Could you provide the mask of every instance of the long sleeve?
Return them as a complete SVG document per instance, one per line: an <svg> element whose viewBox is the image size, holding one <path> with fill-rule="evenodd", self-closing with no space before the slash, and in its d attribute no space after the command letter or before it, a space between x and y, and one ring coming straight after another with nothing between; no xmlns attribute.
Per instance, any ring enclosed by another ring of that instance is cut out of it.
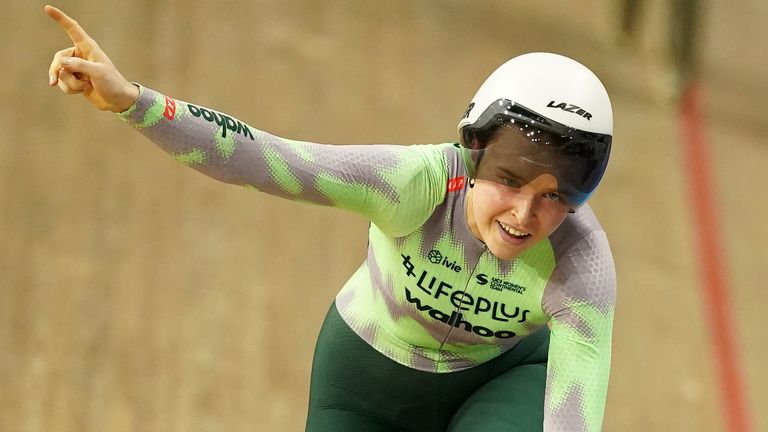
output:
<svg viewBox="0 0 768 432"><path fill-rule="evenodd" d="M604 232L594 232L590 236L575 244L558 264L558 274L554 276L556 289L546 294L543 300L544 309L552 318L545 403L544 431L600 431L602 423L610 371L612 332L616 287L614 264Z"/></svg>
<svg viewBox="0 0 768 432"><path fill-rule="evenodd" d="M256 129L226 114L165 96L141 85L137 103L118 116L180 162L208 176L227 183L245 186L288 199L338 207L359 213L392 235L402 235L418 227L444 199L447 177L446 159L440 145L399 146L395 145L355 145L335 146L283 139Z"/></svg>

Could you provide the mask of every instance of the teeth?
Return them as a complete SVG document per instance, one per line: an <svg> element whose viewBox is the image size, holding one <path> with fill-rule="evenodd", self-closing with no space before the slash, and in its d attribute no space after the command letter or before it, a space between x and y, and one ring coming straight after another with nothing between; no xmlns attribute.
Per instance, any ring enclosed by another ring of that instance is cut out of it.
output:
<svg viewBox="0 0 768 432"><path fill-rule="evenodd" d="M501 222L499 222L500 226L507 232L512 235L519 237L521 237L529 235L529 233L519 231Z"/></svg>

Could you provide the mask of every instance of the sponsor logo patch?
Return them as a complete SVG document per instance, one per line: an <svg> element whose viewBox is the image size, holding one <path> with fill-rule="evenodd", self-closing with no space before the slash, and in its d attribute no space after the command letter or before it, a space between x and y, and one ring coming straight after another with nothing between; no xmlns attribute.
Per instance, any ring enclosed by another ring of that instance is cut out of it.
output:
<svg viewBox="0 0 768 432"><path fill-rule="evenodd" d="M176 105L175 100L166 96L165 99L165 106L164 117L169 120L173 120L175 116L176 110Z"/></svg>
<svg viewBox="0 0 768 432"><path fill-rule="evenodd" d="M516 337L516 332L509 330L509 325L501 323L525 323L531 311L501 300L495 297L487 298L477 293L470 293L463 289L455 289L452 284L444 280L436 273L426 269L418 269L409 255L401 254L404 273L411 281L403 287L406 301L414 306L421 313L455 328L484 337L494 337L500 339ZM437 253L430 253L430 262L436 265ZM441 265L446 265L447 261L446 257L441 253L442 258ZM435 299L442 304L436 307ZM502 328L493 329L489 327L501 326ZM485 326L477 325L482 322ZM434 248L431 252L438 252Z"/></svg>
<svg viewBox="0 0 768 432"><path fill-rule="evenodd" d="M228 130L234 134L239 134L252 140L255 140L253 134L245 124L224 114L211 110L193 105L194 104L187 104L190 113L194 116L199 118L201 117L206 121L210 123L214 123L220 127L222 138L226 138Z"/></svg>
<svg viewBox="0 0 768 432"><path fill-rule="evenodd" d="M465 182L465 178L466 177L463 176L459 177L455 177L448 180L447 187L447 192L454 192L460 190L464 187Z"/></svg>

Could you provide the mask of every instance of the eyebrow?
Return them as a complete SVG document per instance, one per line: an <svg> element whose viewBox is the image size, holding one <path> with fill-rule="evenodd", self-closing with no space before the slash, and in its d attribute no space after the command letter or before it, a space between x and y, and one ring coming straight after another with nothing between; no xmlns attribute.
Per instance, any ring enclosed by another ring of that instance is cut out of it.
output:
<svg viewBox="0 0 768 432"><path fill-rule="evenodd" d="M515 180L522 186L529 184L532 181L525 181L518 175L514 173L508 169L503 167L498 167L497 169L512 179ZM554 187L548 185L548 186L544 188L544 192L554 192L562 196L562 192L560 190L559 185L555 177L556 182Z"/></svg>
<svg viewBox="0 0 768 432"><path fill-rule="evenodd" d="M498 167L497 169L510 178L515 180L519 182L522 185L529 183L530 182L527 182L523 181L522 177L514 173L507 168L502 167Z"/></svg>

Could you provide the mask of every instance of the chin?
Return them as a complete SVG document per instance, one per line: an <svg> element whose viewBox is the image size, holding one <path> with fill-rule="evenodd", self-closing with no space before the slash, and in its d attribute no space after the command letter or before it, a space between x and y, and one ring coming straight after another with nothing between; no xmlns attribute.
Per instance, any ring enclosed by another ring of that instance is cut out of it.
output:
<svg viewBox="0 0 768 432"><path fill-rule="evenodd" d="M511 260L516 258L522 254L527 248L516 249L512 250L507 247L489 247L489 251L497 258L501 260Z"/></svg>

